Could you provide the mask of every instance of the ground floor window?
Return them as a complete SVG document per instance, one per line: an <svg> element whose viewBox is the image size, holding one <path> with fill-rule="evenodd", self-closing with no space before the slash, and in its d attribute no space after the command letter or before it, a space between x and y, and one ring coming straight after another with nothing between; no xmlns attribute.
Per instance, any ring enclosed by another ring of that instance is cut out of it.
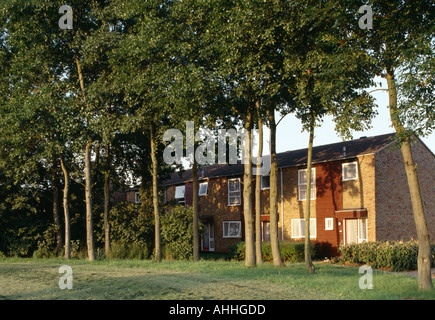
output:
<svg viewBox="0 0 435 320"><path fill-rule="evenodd" d="M305 238L305 219L291 219L291 238ZM311 217L310 222L310 239L312 238L316 238L316 219Z"/></svg>
<svg viewBox="0 0 435 320"><path fill-rule="evenodd" d="M359 243L366 242L367 240L367 219L365 218L360 218L358 219L345 219L345 236L344 234L346 244L351 243Z"/></svg>
<svg viewBox="0 0 435 320"><path fill-rule="evenodd" d="M266 221L263 221L262 224L262 240L265 241L270 241L270 222Z"/></svg>
<svg viewBox="0 0 435 320"><path fill-rule="evenodd" d="M241 236L241 221L224 221L223 224L223 238L240 238Z"/></svg>

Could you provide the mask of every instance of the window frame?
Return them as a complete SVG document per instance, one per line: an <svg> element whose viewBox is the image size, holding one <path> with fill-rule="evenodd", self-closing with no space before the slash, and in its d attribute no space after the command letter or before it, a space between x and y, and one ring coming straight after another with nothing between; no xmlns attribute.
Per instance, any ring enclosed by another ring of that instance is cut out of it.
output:
<svg viewBox="0 0 435 320"><path fill-rule="evenodd" d="M241 222L240 220L235 220L237 221L223 221L222 224L222 238L239 238L243 237L241 235L242 231ZM225 225L228 225L228 234L229 232L231 223L232 224L237 224L238 226L238 234L236 235L225 235Z"/></svg>
<svg viewBox="0 0 435 320"><path fill-rule="evenodd" d="M358 162L356 161L352 161L354 162L348 162L342 163L342 181L353 181L358 180ZM355 177L353 178L345 178L345 167L348 167L353 165L355 165Z"/></svg>
<svg viewBox="0 0 435 320"><path fill-rule="evenodd" d="M291 219L291 238L296 239L305 239L305 226L302 227L302 223L303 221L305 224L305 219L299 219ZM310 218L310 225L310 229L313 228L314 232L310 232L310 239L316 239L317 237L317 223L316 218ZM294 223L298 223L298 229L299 233L298 234L294 234ZM311 224L312 222L313 224L312 226Z"/></svg>
<svg viewBox="0 0 435 320"><path fill-rule="evenodd" d="M179 204L185 205L185 185L180 185L175 187L175 193L174 197L178 205ZM177 189L179 188L183 188L183 197L177 197Z"/></svg>
<svg viewBox="0 0 435 320"><path fill-rule="evenodd" d="M325 230L331 231L329 230L334 230L334 218L325 218Z"/></svg>
<svg viewBox="0 0 435 320"><path fill-rule="evenodd" d="M307 192L307 180L305 183L301 183L301 173L307 171L307 169L298 169L298 201L306 201L306 195L305 193L305 198L301 199L301 186L305 186L305 192ZM312 170L312 174L311 191L311 195L310 200L316 200L317 193L316 184L316 168L314 167L310 170Z"/></svg>
<svg viewBox="0 0 435 320"><path fill-rule="evenodd" d="M198 191L198 195L201 196L206 196L208 191L208 182L203 182L199 184ZM203 185L207 186L205 188L205 193L201 194L201 186Z"/></svg>
<svg viewBox="0 0 435 320"><path fill-rule="evenodd" d="M141 192L136 191L135 194L135 204L141 204L140 193Z"/></svg>
<svg viewBox="0 0 435 320"><path fill-rule="evenodd" d="M232 178L227 180L228 186L228 206L240 206L241 204L241 179L239 178ZM238 191L230 191L230 187L231 181L236 181L234 180L238 181ZM239 198L239 202L237 203L231 203L230 199L235 197Z"/></svg>
<svg viewBox="0 0 435 320"><path fill-rule="evenodd" d="M261 188L259 189L264 190L269 190L270 188L270 175L260 175L260 179L261 183L260 182ZM263 184L263 178L266 178L264 177L269 177L269 185L268 187L264 187Z"/></svg>

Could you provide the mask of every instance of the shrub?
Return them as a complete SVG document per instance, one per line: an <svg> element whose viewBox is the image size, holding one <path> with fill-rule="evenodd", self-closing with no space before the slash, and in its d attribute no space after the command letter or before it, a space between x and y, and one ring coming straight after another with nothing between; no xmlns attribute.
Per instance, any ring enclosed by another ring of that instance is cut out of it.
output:
<svg viewBox="0 0 435 320"><path fill-rule="evenodd" d="M118 259L146 259L150 258L150 254L148 246L137 243L124 244L115 242L113 242L110 249L109 258Z"/></svg>
<svg viewBox="0 0 435 320"><path fill-rule="evenodd" d="M279 243L281 256L284 262L304 262L304 243L302 242L285 241ZM234 244L231 248L230 258L237 260L245 260L245 242L241 241ZM262 242L262 249L263 261L268 262L273 261L273 257L270 242ZM311 253L313 260L316 255L316 251L315 246L311 246Z"/></svg>
<svg viewBox="0 0 435 320"><path fill-rule="evenodd" d="M60 253L58 246L57 248L56 236L58 229L57 225L51 224L43 233L42 239L38 241L38 245L37 249L33 253L33 258L50 258L58 256Z"/></svg>
<svg viewBox="0 0 435 320"><path fill-rule="evenodd" d="M340 261L360 264L365 264L373 266L375 268L386 268L395 271L415 270L417 268L418 242L413 240L407 242L399 241L389 241L367 242L359 244L352 244L340 245L339 250L341 254ZM435 245L432 245L432 264L434 264L435 250Z"/></svg>
<svg viewBox="0 0 435 320"><path fill-rule="evenodd" d="M162 256L166 259L176 259L187 260L191 258L193 254L193 212L191 207L175 206L168 208L161 217L161 227L162 249Z"/></svg>

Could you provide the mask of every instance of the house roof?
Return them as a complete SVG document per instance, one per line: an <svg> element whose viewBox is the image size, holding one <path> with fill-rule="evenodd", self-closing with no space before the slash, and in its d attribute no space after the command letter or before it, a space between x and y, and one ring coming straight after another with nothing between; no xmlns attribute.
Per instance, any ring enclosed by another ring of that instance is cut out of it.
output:
<svg viewBox="0 0 435 320"><path fill-rule="evenodd" d="M312 164L340 160L347 159L351 159L364 154L372 154L391 143L395 133L393 133L369 137L362 137L357 139L313 147ZM201 167L198 171L198 176L199 180L206 178L212 178L224 176L231 176L243 174L243 164L240 163L236 164L218 164ZM296 150L279 153L276 155L278 168L306 165L307 159L307 148ZM192 180L191 169L181 172L174 172L160 182L162 186L181 184ZM263 160L267 160L268 156L263 156Z"/></svg>

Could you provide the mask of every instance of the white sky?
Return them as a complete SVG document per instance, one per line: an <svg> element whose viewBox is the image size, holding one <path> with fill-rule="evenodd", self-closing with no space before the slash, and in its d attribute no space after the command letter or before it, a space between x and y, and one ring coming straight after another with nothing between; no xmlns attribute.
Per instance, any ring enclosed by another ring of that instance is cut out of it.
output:
<svg viewBox="0 0 435 320"><path fill-rule="evenodd" d="M300 121L293 115L287 115L279 124L277 128L277 152L307 148L309 136L307 132L301 132L302 128ZM388 107L388 91L376 91L371 94L375 97L378 105L378 116L372 120L372 129L366 131L353 133L353 138L357 139L363 136L372 136L395 132L391 125ZM343 141L336 133L334 129L334 123L331 117L325 118L321 127L317 127L315 131L314 146L316 146ZM427 137L421 139L426 145L435 155L435 132ZM269 138L269 130L265 126L264 131L264 154L269 154L268 148ZM386 82L382 81L382 88L387 88ZM382 80L376 79L377 83ZM279 114L278 116L276 121L279 121Z"/></svg>

